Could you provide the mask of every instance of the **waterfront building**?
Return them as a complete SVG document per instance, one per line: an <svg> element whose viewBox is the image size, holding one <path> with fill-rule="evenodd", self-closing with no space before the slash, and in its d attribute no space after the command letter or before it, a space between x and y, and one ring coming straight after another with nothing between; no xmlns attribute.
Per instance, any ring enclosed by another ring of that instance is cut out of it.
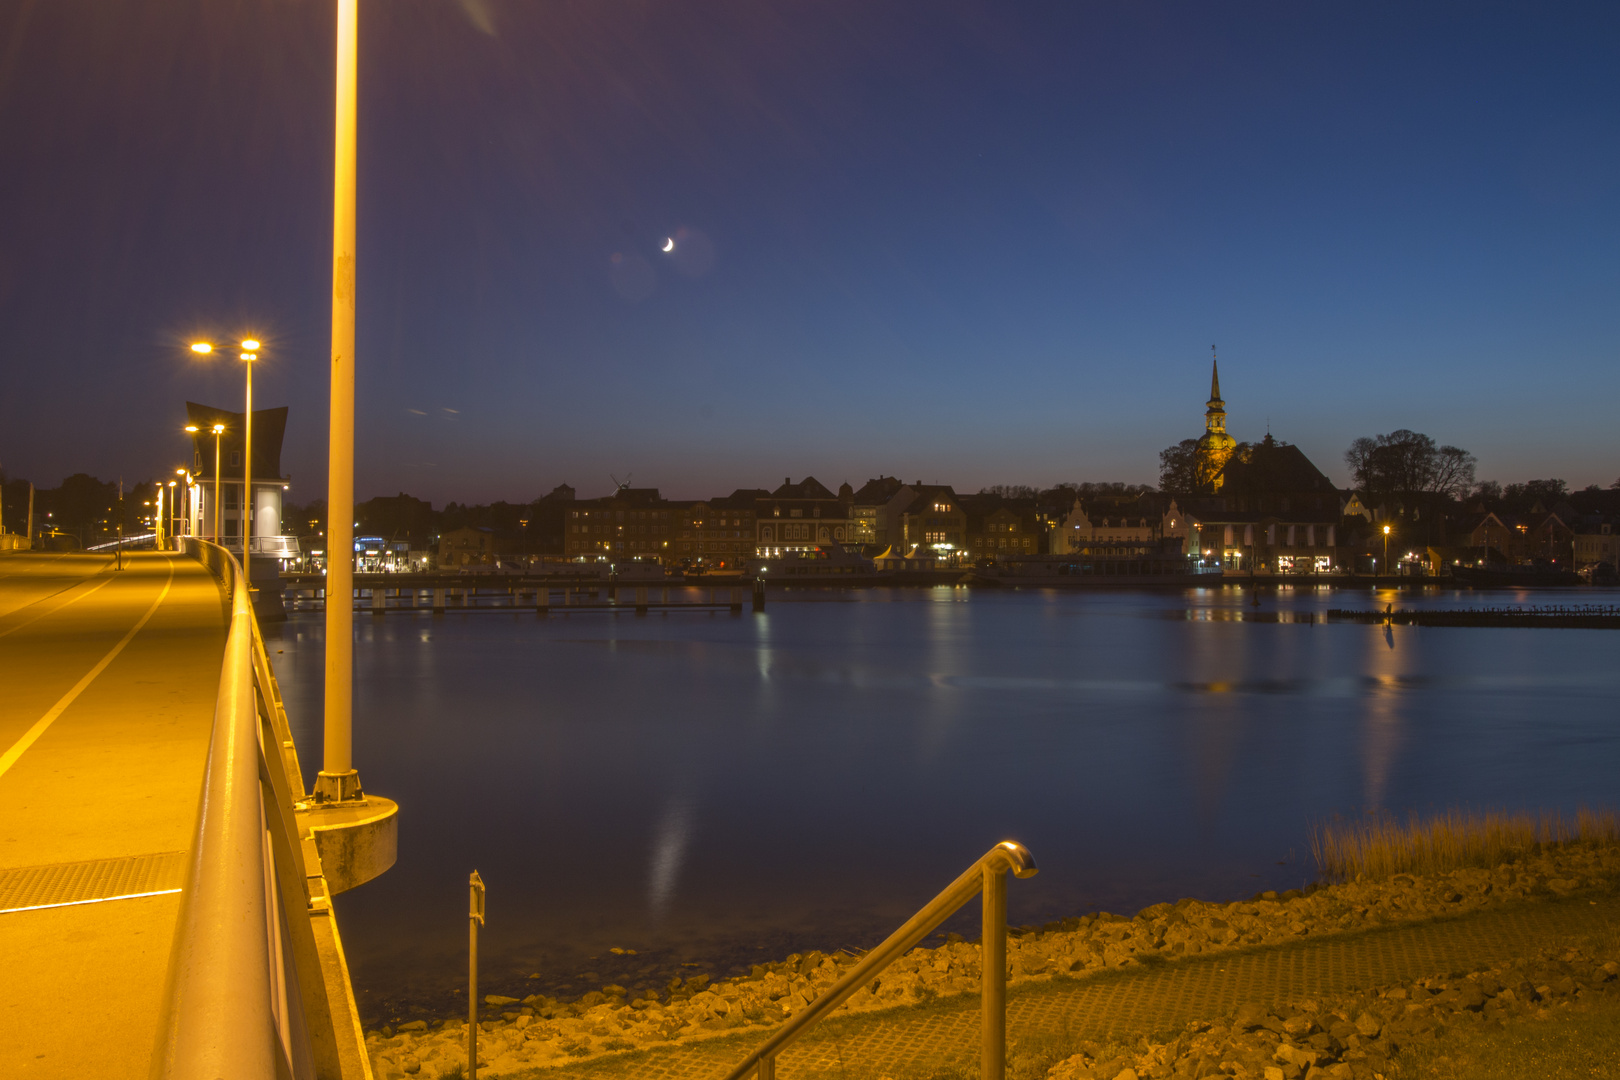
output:
<svg viewBox="0 0 1620 1080"><path fill-rule="evenodd" d="M1214 488L1219 494L1189 498L1183 508L1188 525L1187 548L1208 568L1218 567L1231 572L1282 573L1326 573L1340 565L1341 493L1298 448L1267 435L1260 443L1235 449L1222 468Z"/></svg>
<svg viewBox="0 0 1620 1080"><path fill-rule="evenodd" d="M1091 545L1117 543L1148 543L1174 537L1185 542L1190 532L1187 516L1173 496L1149 491L1139 495L1114 499L1094 497L1088 500L1076 497L1069 511L1054 527L1051 546L1053 554L1067 554L1089 549Z"/></svg>
<svg viewBox="0 0 1620 1080"><path fill-rule="evenodd" d="M678 544L681 562L686 565L721 571L740 571L746 561L755 554L757 501L769 494L762 489L738 489L732 495L695 503L684 519Z"/></svg>
<svg viewBox="0 0 1620 1080"><path fill-rule="evenodd" d="M220 544L240 555L246 517L251 513L250 549L253 556L266 556L287 564L301 559L296 537L282 533L283 494L290 489L291 477L281 474L280 459L288 411L287 407L253 411L252 496L244 493L245 414L187 401L186 406L194 452L191 472L195 481L186 523L191 535L212 538L215 516L215 424L224 426L218 442L220 519Z"/></svg>
<svg viewBox="0 0 1620 1080"><path fill-rule="evenodd" d="M910 502L910 492L896 477L881 476L870 480L852 495L846 538L847 543L865 548L886 548L889 543L889 532L892 518L897 517L898 510L890 512L890 508L903 489L909 491L903 502Z"/></svg>
<svg viewBox="0 0 1620 1080"><path fill-rule="evenodd" d="M569 521L568 514L575 501L575 489L565 483L555 487L551 492L530 504L526 529L529 537L529 547L535 553L554 556L564 554L565 546L564 539Z"/></svg>
<svg viewBox="0 0 1620 1080"><path fill-rule="evenodd" d="M1048 549L1047 531L1043 516L1034 498L1006 498L992 493L960 497L959 502L964 508L966 519L966 546L969 558L976 562L1012 555L1040 554Z"/></svg>
<svg viewBox="0 0 1620 1080"><path fill-rule="evenodd" d="M472 567L497 567L504 556L515 556L520 546L518 539L513 533L484 526L467 526L446 531L439 536L437 552L437 566L442 569L456 569Z"/></svg>
<svg viewBox="0 0 1620 1080"><path fill-rule="evenodd" d="M1477 512L1464 519L1462 526L1457 532L1458 549L1443 553L1465 563L1516 566L1544 562L1570 568L1579 565L1576 552L1577 534L1556 512L1547 511L1538 502L1530 513L1521 515L1494 511Z"/></svg>
<svg viewBox="0 0 1620 1080"><path fill-rule="evenodd" d="M695 503L664 500L656 488L621 487L613 495L593 500L575 500L565 513L564 554L569 559L585 558L614 563L639 559L667 564L679 561L681 531L691 531Z"/></svg>
<svg viewBox="0 0 1620 1080"><path fill-rule="evenodd" d="M853 490L846 482L836 495L811 476L796 484L789 477L774 491L755 500L756 542L755 555L772 558L786 551L803 551L825 546L844 545L848 538Z"/></svg>
<svg viewBox="0 0 1620 1080"><path fill-rule="evenodd" d="M1613 569L1620 569L1620 532L1615 531L1615 520L1599 518L1595 520L1585 520L1575 528L1572 541L1574 567L1578 570L1590 566L1606 565Z"/></svg>
<svg viewBox="0 0 1620 1080"><path fill-rule="evenodd" d="M898 512L898 528L890 527L891 540L897 539L896 549L906 551L918 547L933 552L940 560L959 561L967 557L967 514L954 490L949 485L924 485L919 482L902 489L897 498L909 491L911 498Z"/></svg>

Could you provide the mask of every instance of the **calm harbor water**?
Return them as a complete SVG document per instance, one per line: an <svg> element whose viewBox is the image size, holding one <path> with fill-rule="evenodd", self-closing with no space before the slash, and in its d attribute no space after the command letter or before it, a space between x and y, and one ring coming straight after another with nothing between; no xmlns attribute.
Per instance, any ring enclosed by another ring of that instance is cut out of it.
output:
<svg viewBox="0 0 1620 1080"><path fill-rule="evenodd" d="M611 981L633 988L701 970L717 976L795 951L873 945L996 840L1015 837L1033 850L1042 873L1009 886L1010 920L1029 924L1098 908L1122 912L1185 895L1224 900L1310 881L1309 826L1335 814L1469 806L1562 807L1619 802L1620 632L1392 627L1276 621L1333 607L1494 605L1557 600L1511 593L1265 590L1258 609L1243 589L1100 593L998 592L943 589L774 593L767 614L395 614L356 621L356 759L367 787L401 802L400 861L387 875L337 900L351 967L370 1023L456 1009L465 971L466 875L476 867L489 885L489 923L480 943L487 992L579 994ZM318 768L322 656L321 616L298 615L266 632L307 773Z"/></svg>

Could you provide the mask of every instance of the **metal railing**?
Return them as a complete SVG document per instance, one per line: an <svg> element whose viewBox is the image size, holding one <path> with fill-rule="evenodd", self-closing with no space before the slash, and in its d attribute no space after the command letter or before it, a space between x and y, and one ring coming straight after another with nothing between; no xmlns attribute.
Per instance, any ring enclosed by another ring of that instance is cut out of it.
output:
<svg viewBox="0 0 1620 1080"><path fill-rule="evenodd" d="M225 1076L247 1080L315 1080L340 1076L331 1012L310 914L310 891L293 805L304 789L285 713L252 611L246 583L235 557L217 545L186 537L182 549L201 560L227 588L230 619L198 816L165 992L165 1008L151 1075L166 1080L210 1080Z"/></svg>
<svg viewBox="0 0 1620 1080"><path fill-rule="evenodd" d="M741 1080L757 1070L758 1080L775 1080L775 1059L785 1049L978 894L983 896L981 954L981 1080L1003 1080L1005 1071L1006 919L1006 872L1025 879L1038 872L1032 854L1018 842L1004 841L989 851L875 949L871 950L847 973L780 1028L727 1074L724 1080Z"/></svg>

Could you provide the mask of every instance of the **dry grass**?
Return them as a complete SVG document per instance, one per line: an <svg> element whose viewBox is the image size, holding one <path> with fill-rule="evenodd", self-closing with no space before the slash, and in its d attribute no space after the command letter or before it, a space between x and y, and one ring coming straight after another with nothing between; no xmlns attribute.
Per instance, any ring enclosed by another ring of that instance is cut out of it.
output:
<svg viewBox="0 0 1620 1080"><path fill-rule="evenodd" d="M1620 817L1615 811L1579 809L1572 818L1560 812L1515 812L1452 810L1428 816L1413 813L1404 823L1388 815L1316 824L1312 830L1311 847L1320 871L1326 880L1381 879L1398 873L1437 874L1464 867L1495 867L1556 844L1620 844Z"/></svg>

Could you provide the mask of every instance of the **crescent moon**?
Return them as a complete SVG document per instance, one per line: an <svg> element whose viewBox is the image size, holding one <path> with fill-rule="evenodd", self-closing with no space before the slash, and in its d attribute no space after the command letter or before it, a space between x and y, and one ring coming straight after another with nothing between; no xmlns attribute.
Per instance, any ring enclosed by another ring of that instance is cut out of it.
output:
<svg viewBox="0 0 1620 1080"><path fill-rule="evenodd" d="M673 238L667 238L661 250L667 253L672 252L676 246Z"/></svg>

